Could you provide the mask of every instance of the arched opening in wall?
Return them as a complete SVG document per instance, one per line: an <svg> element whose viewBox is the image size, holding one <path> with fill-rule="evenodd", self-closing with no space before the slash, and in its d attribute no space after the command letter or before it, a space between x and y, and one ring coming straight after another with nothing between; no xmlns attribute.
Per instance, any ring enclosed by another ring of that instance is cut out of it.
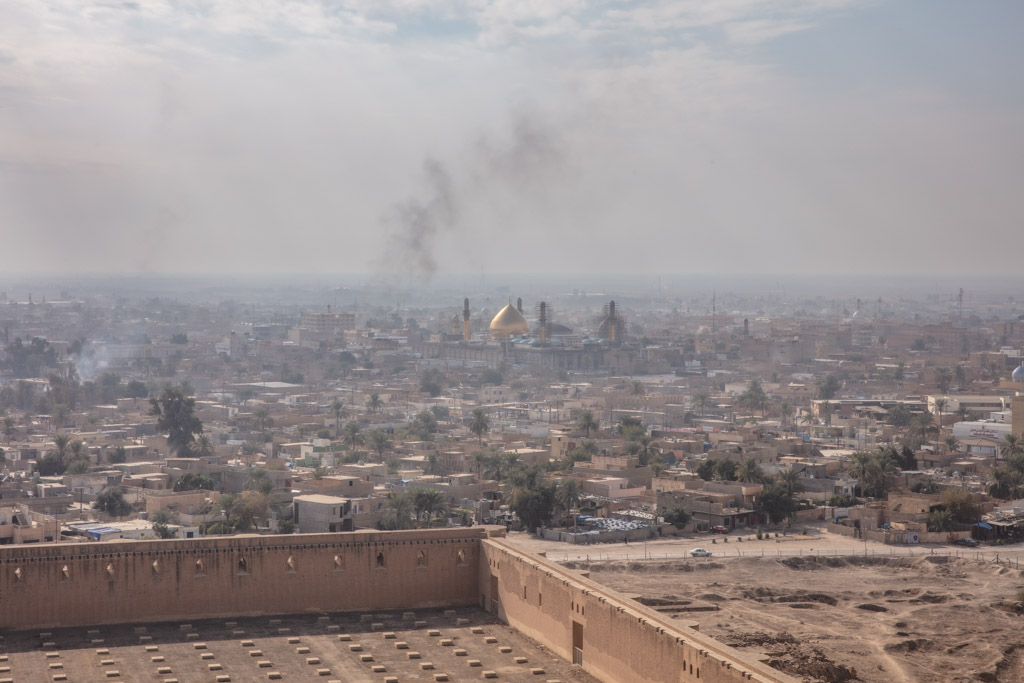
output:
<svg viewBox="0 0 1024 683"><path fill-rule="evenodd" d="M427 557L425 551L421 550L417 552L416 563L416 567L427 567Z"/></svg>
<svg viewBox="0 0 1024 683"><path fill-rule="evenodd" d="M344 560L342 555L336 554L333 559L334 559L334 571L344 571Z"/></svg>
<svg viewBox="0 0 1024 683"><path fill-rule="evenodd" d="M107 574L109 579L113 579L115 575L116 571L113 563L107 563L105 570Z"/></svg>
<svg viewBox="0 0 1024 683"><path fill-rule="evenodd" d="M201 576L205 574L205 564L203 559L197 559L195 563L195 572L197 576Z"/></svg>
<svg viewBox="0 0 1024 683"><path fill-rule="evenodd" d="M152 564L152 568L153 574L159 574L160 572L160 567L159 560L154 560Z"/></svg>
<svg viewBox="0 0 1024 683"><path fill-rule="evenodd" d="M247 560L243 557L239 557L237 563L237 574L242 575L247 574Z"/></svg>
<svg viewBox="0 0 1024 683"><path fill-rule="evenodd" d="M16 567L13 573L16 582L24 582L24 573L22 567Z"/></svg>
<svg viewBox="0 0 1024 683"><path fill-rule="evenodd" d="M385 557L383 551L378 551L376 555L376 568L385 568Z"/></svg>
<svg viewBox="0 0 1024 683"><path fill-rule="evenodd" d="M287 572L293 573L296 571L296 567L294 559L292 556L289 556L286 561Z"/></svg>
<svg viewBox="0 0 1024 683"><path fill-rule="evenodd" d="M62 568L62 581L70 581L71 579L70 567L66 564Z"/></svg>
<svg viewBox="0 0 1024 683"><path fill-rule="evenodd" d="M523 600L526 600L527 598L527 588L524 584L523 589Z"/></svg>
<svg viewBox="0 0 1024 683"><path fill-rule="evenodd" d="M456 556L456 562L458 566L465 566L466 562L465 551L462 549L458 549Z"/></svg>

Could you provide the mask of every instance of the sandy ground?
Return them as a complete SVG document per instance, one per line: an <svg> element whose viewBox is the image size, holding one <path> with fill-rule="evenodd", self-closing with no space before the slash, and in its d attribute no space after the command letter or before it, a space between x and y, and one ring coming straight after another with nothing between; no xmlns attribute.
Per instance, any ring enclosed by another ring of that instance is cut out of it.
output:
<svg viewBox="0 0 1024 683"><path fill-rule="evenodd" d="M591 578L640 601L733 646L766 654L773 666L809 681L1024 681L1024 615L1015 595L1024 584L1024 572L1017 568L1021 548L984 548L977 551L947 546L897 549L834 536L811 534L778 541L709 543L709 538L648 542L646 558L641 544L598 546L582 549L517 535L513 541L532 550L546 550L550 559L581 555L585 559L565 562L570 568L590 568ZM688 549L699 546L715 552L711 559L682 558ZM1002 563L993 562L998 552Z"/></svg>

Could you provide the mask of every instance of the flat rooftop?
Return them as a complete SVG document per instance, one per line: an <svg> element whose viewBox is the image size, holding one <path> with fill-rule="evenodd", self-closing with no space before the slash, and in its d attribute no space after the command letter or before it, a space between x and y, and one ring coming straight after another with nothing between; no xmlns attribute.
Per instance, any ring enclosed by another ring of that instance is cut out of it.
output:
<svg viewBox="0 0 1024 683"><path fill-rule="evenodd" d="M465 608L455 610L291 615L54 629L47 631L8 631L0 636L0 681L32 683L46 681L240 682L274 680L341 682L471 680L596 683L596 679L570 664L480 609Z"/></svg>

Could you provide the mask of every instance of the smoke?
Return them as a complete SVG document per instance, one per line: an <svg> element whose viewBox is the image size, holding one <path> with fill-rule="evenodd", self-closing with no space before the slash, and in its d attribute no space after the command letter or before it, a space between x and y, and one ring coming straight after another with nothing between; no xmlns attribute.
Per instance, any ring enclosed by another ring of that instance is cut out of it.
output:
<svg viewBox="0 0 1024 683"><path fill-rule="evenodd" d="M423 170L427 188L426 199L410 198L396 205L385 219L392 229L388 251L382 256L382 260L397 267L397 272L410 272L429 277L436 273L438 266L432 245L440 229L454 228L458 215L456 201L451 175L441 162L429 157L425 160Z"/></svg>
<svg viewBox="0 0 1024 683"><path fill-rule="evenodd" d="M520 114L513 118L510 132L503 144L481 135L460 158L459 164L448 165L429 155L423 163L424 191L419 197L408 198L392 206L384 215L383 222L389 232L386 250L380 260L384 271L429 280L439 269L436 251L440 234L458 229L462 218L468 213L485 213L481 217L487 225L507 222L516 205L533 202L543 193L552 172L562 167L566 154L557 134L534 115ZM486 231L474 230L473 235L487 240Z"/></svg>

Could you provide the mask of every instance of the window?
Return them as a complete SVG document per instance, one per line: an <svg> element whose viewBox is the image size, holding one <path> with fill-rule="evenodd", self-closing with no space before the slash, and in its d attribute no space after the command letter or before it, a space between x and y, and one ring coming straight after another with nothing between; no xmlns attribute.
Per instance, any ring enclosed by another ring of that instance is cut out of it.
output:
<svg viewBox="0 0 1024 683"><path fill-rule="evenodd" d="M385 568L385 558L383 552L378 552L376 556L376 568Z"/></svg>
<svg viewBox="0 0 1024 683"><path fill-rule="evenodd" d="M427 559L425 551L421 550L417 552L416 565L418 567L427 567Z"/></svg>

